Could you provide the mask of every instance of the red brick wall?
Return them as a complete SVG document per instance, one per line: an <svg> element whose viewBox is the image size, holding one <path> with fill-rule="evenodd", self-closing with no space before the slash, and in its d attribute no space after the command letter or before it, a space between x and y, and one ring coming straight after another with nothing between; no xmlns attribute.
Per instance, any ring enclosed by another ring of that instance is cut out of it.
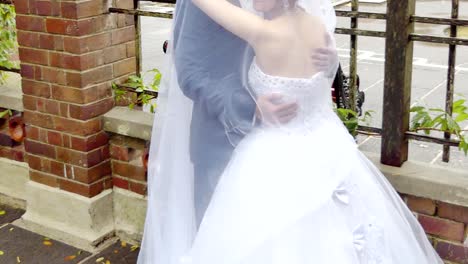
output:
<svg viewBox="0 0 468 264"><path fill-rule="evenodd" d="M119 14L109 14L107 10L111 3L117 3L117 7L133 7L133 0L91 0L87 1L51 0L15 0L19 48L19 55L21 63L22 87L24 95L24 118L27 125L28 136L25 142L25 148L27 153L31 180L67 191L90 197L95 196L105 189L112 188L110 155L107 135L102 129L101 115L113 107L114 102L111 91L111 81L124 79L136 69L135 58L133 17Z"/></svg>
<svg viewBox="0 0 468 264"><path fill-rule="evenodd" d="M419 221L431 239L433 245L441 257L446 260L453 262L453 263L468 264L468 245L463 244L468 238L468 207L464 207L424 198L407 195L403 195L404 199L409 207L417 216Z"/></svg>
<svg viewBox="0 0 468 264"><path fill-rule="evenodd" d="M143 164L142 156L144 155L147 143L143 140L126 137L124 136L115 135L111 137L110 144L110 149L112 168L112 179L114 187L121 188L140 194L146 195L147 179L147 175L146 170Z"/></svg>

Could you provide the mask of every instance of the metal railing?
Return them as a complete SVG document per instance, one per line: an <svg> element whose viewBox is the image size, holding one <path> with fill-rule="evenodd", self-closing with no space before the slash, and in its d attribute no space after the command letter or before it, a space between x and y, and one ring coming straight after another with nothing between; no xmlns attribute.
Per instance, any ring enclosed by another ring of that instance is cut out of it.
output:
<svg viewBox="0 0 468 264"><path fill-rule="evenodd" d="M412 69L413 41L445 44L449 45L445 111L450 115L452 114L456 55L456 46L461 45L468 45L468 38L457 38L457 26L468 26L468 20L458 19L459 7L459 0L452 0L451 18L424 17L415 15L415 0L402 1L398 0L387 0L387 14L363 12L358 12L358 5L356 1L351 1L352 11L337 11L338 16L351 18L351 29L338 28L335 33L342 34L348 34L352 36L365 36L387 38L386 49L384 92L384 120L392 120L392 122L383 122L382 129L366 127L359 127L363 131L382 134L381 162L388 165L401 166L408 156L408 139L443 144L443 161L449 162L450 146L458 146L459 141L451 139L450 133L444 133L444 138L423 135L409 131L410 101ZM450 37L434 36L414 33L414 23L421 23L437 25L450 25ZM387 21L386 32L366 30L360 30L355 27L358 18L375 19L382 19ZM351 38L351 66L350 75L351 79L356 79L355 65L356 61L356 51L352 48L357 46L357 38Z"/></svg>
<svg viewBox="0 0 468 264"><path fill-rule="evenodd" d="M136 56L136 72L139 74L142 68L141 51L141 26L140 17L142 16L163 18L172 19L174 14L171 12L165 12L145 11L139 9L139 4L140 0L133 0L134 9L116 8L112 7L108 9L110 13L117 13L129 15L134 15L134 22L136 38L135 44ZM174 0L145 0L151 2L174 4L177 2Z"/></svg>

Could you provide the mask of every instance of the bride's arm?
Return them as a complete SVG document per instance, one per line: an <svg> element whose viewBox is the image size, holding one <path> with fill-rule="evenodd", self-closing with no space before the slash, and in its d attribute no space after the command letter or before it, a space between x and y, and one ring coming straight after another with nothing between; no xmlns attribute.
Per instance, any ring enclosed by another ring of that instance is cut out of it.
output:
<svg viewBox="0 0 468 264"><path fill-rule="evenodd" d="M262 18L224 0L192 0L193 3L217 23L229 31L248 42L249 44L253 45L256 40L266 33L267 21Z"/></svg>

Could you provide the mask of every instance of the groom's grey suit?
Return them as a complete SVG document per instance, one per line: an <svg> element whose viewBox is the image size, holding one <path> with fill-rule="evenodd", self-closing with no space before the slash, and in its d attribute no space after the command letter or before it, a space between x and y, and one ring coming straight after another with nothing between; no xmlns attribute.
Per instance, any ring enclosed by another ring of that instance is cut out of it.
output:
<svg viewBox="0 0 468 264"><path fill-rule="evenodd" d="M190 147L190 153L195 171L195 198L197 223L199 224L208 205L215 187L222 172L230 158L233 150L233 145L237 144L244 134L239 131L250 131L256 107L253 99L243 86L241 80L241 64L247 44L241 39L227 31L208 17L189 0L178 0L177 5L177 16L175 20L174 35L175 63L178 76L178 81L183 93L193 101L193 110L191 126ZM232 63L225 64L226 60ZM188 8L191 12L185 12Z"/></svg>

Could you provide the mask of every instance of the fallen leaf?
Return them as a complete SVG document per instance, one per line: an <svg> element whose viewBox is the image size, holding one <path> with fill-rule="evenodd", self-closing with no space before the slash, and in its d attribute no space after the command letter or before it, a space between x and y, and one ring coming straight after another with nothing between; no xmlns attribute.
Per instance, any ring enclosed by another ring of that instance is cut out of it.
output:
<svg viewBox="0 0 468 264"><path fill-rule="evenodd" d="M121 244L122 247L126 247L127 246L126 242L122 241Z"/></svg>
<svg viewBox="0 0 468 264"><path fill-rule="evenodd" d="M64 258L66 259L64 260L69 261L74 259L77 257L74 255L70 255Z"/></svg>
<svg viewBox="0 0 468 264"><path fill-rule="evenodd" d="M14 228L10 228L9 230L10 232L14 230Z"/></svg>
<svg viewBox="0 0 468 264"><path fill-rule="evenodd" d="M104 263L106 264L110 264L112 263L108 260Z"/></svg>
<svg viewBox="0 0 468 264"><path fill-rule="evenodd" d="M0 256L5 254L4 253L4 252L0 250Z"/></svg>
<svg viewBox="0 0 468 264"><path fill-rule="evenodd" d="M21 263L20 257L18 256L16 257L17 263Z"/></svg>
<svg viewBox="0 0 468 264"><path fill-rule="evenodd" d="M51 246L52 244L52 242L48 241L44 241L43 244L47 246Z"/></svg>
<svg viewBox="0 0 468 264"><path fill-rule="evenodd" d="M96 259L96 263L101 262L104 260L104 257L99 257L101 258Z"/></svg>
<svg viewBox="0 0 468 264"><path fill-rule="evenodd" d="M47 237L46 237L42 238L47 241L51 239Z"/></svg>
<svg viewBox="0 0 468 264"><path fill-rule="evenodd" d="M118 250L114 250L114 252L116 255L119 251Z"/></svg>
<svg viewBox="0 0 468 264"><path fill-rule="evenodd" d="M0 210L0 215L5 215L6 213L6 211L2 210Z"/></svg>
<svg viewBox="0 0 468 264"><path fill-rule="evenodd" d="M136 245L134 245L131 247L131 251L134 251L140 247Z"/></svg>
<svg viewBox="0 0 468 264"><path fill-rule="evenodd" d="M77 255L81 255L82 253L81 249L80 251L77 252Z"/></svg>

